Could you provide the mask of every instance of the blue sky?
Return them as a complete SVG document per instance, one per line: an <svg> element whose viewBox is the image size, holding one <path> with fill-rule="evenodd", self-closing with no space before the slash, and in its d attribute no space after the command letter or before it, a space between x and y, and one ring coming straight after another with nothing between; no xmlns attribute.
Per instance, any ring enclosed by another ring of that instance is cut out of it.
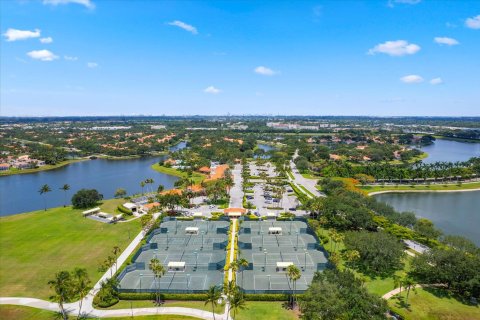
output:
<svg viewBox="0 0 480 320"><path fill-rule="evenodd" d="M248 2L164 1L62 0L0 1L1 62L0 69L0 116L124 115L253 114L333 115L373 115L480 116L480 1L432 1L402 0L368 1L264 1Z"/></svg>

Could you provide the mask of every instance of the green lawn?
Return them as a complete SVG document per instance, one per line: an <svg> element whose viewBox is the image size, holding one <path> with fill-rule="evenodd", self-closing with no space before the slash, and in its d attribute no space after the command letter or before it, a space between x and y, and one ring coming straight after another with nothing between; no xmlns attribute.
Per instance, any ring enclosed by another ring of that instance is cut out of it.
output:
<svg viewBox="0 0 480 320"><path fill-rule="evenodd" d="M83 218L80 210L75 210L70 207L59 207L43 211L39 211L0 218L0 291L3 296L22 296L46 299L52 294L46 282L54 277L55 273L62 270L71 270L75 267L83 267L87 269L92 282L96 282L100 277L102 273L97 270L99 264L105 260L115 245L125 248L140 230L140 221L136 220L129 223L107 224ZM108 199L104 205L108 206Z"/></svg>
<svg viewBox="0 0 480 320"><path fill-rule="evenodd" d="M7 305L0 305L0 319L5 320L50 320L59 319L54 312L37 309L28 307ZM139 320L194 320L199 318L176 315L159 315L157 316L136 316L132 319ZM116 317L114 318L100 318L107 320L131 320L131 317ZM72 316L68 319L76 319L76 317Z"/></svg>
<svg viewBox="0 0 480 320"><path fill-rule="evenodd" d="M188 177L188 173L183 171L178 170L174 168L171 168L159 165L160 164L156 163L151 166L153 170L170 175L171 175L183 178ZM195 172L192 175L192 179L195 183L196 184L200 183L205 179L205 175Z"/></svg>
<svg viewBox="0 0 480 320"><path fill-rule="evenodd" d="M369 193L377 192L382 191L401 191L408 190L406 191L425 190L429 191L446 190L459 190L480 189L480 182L473 182L471 183L463 183L460 185L454 183L450 184L432 185L408 185L390 186L392 185L384 186L361 186L360 189Z"/></svg>
<svg viewBox="0 0 480 320"><path fill-rule="evenodd" d="M424 289L418 288L416 293L411 291L408 301L409 305L408 309L403 306L402 302L406 295L406 293L402 292L402 299L392 298L388 302L391 309L401 315L407 320L451 320L480 319L480 307L464 304L448 295L443 291L438 289Z"/></svg>
<svg viewBox="0 0 480 320"><path fill-rule="evenodd" d="M263 302L251 301L246 303L247 308L238 312L234 320L249 320L253 319L270 320L295 320L299 318L295 312L291 310L285 309L283 306L284 302Z"/></svg>
<svg viewBox="0 0 480 320"><path fill-rule="evenodd" d="M177 301L179 300L171 301L166 301L161 307L179 307L192 308L204 310L211 312L211 304L205 305L204 301ZM131 300L133 301L125 300L120 300L118 303L106 309L127 309L132 307L134 308L155 307L154 301L150 300ZM224 306L218 305L215 309L216 313L220 314L224 312Z"/></svg>

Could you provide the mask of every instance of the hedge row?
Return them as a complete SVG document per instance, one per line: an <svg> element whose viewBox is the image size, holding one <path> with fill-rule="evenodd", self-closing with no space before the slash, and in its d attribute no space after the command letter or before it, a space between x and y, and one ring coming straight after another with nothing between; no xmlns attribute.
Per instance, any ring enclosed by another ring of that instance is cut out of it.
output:
<svg viewBox="0 0 480 320"><path fill-rule="evenodd" d="M130 209L126 208L122 205L118 205L117 208L118 211L125 214L130 215L134 214L133 213Z"/></svg>
<svg viewBox="0 0 480 320"><path fill-rule="evenodd" d="M160 293L160 298L163 300L172 300L193 301L205 301L207 297L206 294L200 293ZM119 300L155 300L155 293L119 293Z"/></svg>
<svg viewBox="0 0 480 320"><path fill-rule="evenodd" d="M245 294L244 296L246 301L288 301L289 299L289 295L285 294ZM299 296L298 294L297 297Z"/></svg>

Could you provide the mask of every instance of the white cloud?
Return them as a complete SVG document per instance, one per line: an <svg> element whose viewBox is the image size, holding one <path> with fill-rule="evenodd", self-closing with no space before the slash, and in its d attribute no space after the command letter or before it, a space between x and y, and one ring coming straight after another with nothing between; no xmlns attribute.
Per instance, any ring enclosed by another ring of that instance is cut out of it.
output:
<svg viewBox="0 0 480 320"><path fill-rule="evenodd" d="M214 87L214 86L210 86L203 90L206 93L213 94L217 94L221 92L221 90L217 88Z"/></svg>
<svg viewBox="0 0 480 320"><path fill-rule="evenodd" d="M409 84L420 83L424 81L424 80L421 76L417 75L408 75L401 78L399 79L403 82Z"/></svg>
<svg viewBox="0 0 480 320"><path fill-rule="evenodd" d="M39 39L41 43L46 44L52 43L53 41L54 40L50 37L44 37L46 38L41 38Z"/></svg>
<svg viewBox="0 0 480 320"><path fill-rule="evenodd" d="M394 6L394 4L404 4L415 5L421 2L421 0L389 0L387 4L387 6L391 7L392 9Z"/></svg>
<svg viewBox="0 0 480 320"><path fill-rule="evenodd" d="M193 34L198 34L198 32L196 28L191 25L190 25L178 20L174 20L176 21L170 22L169 21L168 25L176 26L187 31L192 33Z"/></svg>
<svg viewBox="0 0 480 320"><path fill-rule="evenodd" d="M404 40L397 40L395 41L387 41L384 43L376 45L376 46L368 51L368 54L373 55L377 53L382 53L387 54L391 56L398 56L411 55L417 53L421 49L418 45L410 43Z"/></svg>
<svg viewBox="0 0 480 320"><path fill-rule="evenodd" d="M438 85L443 83L443 80L439 77L437 78L431 79L430 82L431 85Z"/></svg>
<svg viewBox="0 0 480 320"><path fill-rule="evenodd" d="M77 61L78 59L78 57L73 56L69 56L65 55L64 58L65 60L70 61Z"/></svg>
<svg viewBox="0 0 480 320"><path fill-rule="evenodd" d="M454 45L458 45L459 43L456 39L445 37L435 37L434 40L437 43L443 45L453 46Z"/></svg>
<svg viewBox="0 0 480 320"><path fill-rule="evenodd" d="M89 9L93 9L95 8L95 4L90 0L43 0L43 4L50 5L54 5L54 6L58 5L71 4L69 3L83 5Z"/></svg>
<svg viewBox="0 0 480 320"><path fill-rule="evenodd" d="M480 15L477 15L477 16L470 18L466 19L465 24L468 28L475 29L480 29Z"/></svg>
<svg viewBox="0 0 480 320"><path fill-rule="evenodd" d="M59 58L58 57L50 51L48 50L35 50L27 53L27 55L33 59L44 61L52 61Z"/></svg>
<svg viewBox="0 0 480 320"><path fill-rule="evenodd" d="M268 76L272 76L277 74L279 73L269 68L263 66L259 66L254 69L255 74L256 73L262 75Z"/></svg>
<svg viewBox="0 0 480 320"><path fill-rule="evenodd" d="M98 64L94 62L87 62L87 67L90 68L94 68L98 67Z"/></svg>
<svg viewBox="0 0 480 320"><path fill-rule="evenodd" d="M19 40L23 40L31 38L36 38L40 37L40 35L41 31L39 29L35 29L34 31L25 30L21 30L10 28L2 35L6 38L6 41L10 42Z"/></svg>

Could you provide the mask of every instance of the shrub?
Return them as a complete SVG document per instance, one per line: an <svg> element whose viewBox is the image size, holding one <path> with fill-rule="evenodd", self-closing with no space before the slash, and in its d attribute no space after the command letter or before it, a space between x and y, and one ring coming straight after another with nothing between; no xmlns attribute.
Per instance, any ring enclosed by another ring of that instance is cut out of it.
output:
<svg viewBox="0 0 480 320"><path fill-rule="evenodd" d="M244 296L246 301L288 301L289 299L289 295L285 294L245 294Z"/></svg>
<svg viewBox="0 0 480 320"><path fill-rule="evenodd" d="M206 301L206 294L200 293L161 293L159 297L163 300L172 300L193 301ZM124 300L155 300L155 293L119 293L119 299Z"/></svg>
<svg viewBox="0 0 480 320"><path fill-rule="evenodd" d="M99 193L98 192L97 190L93 189L82 189L80 190L74 194L71 200L74 207L75 208L89 208L95 206L99 201L103 199L103 195Z"/></svg>
<svg viewBox="0 0 480 320"><path fill-rule="evenodd" d="M126 208L122 205L119 205L117 208L118 211L127 215L131 216L133 213L130 209Z"/></svg>

